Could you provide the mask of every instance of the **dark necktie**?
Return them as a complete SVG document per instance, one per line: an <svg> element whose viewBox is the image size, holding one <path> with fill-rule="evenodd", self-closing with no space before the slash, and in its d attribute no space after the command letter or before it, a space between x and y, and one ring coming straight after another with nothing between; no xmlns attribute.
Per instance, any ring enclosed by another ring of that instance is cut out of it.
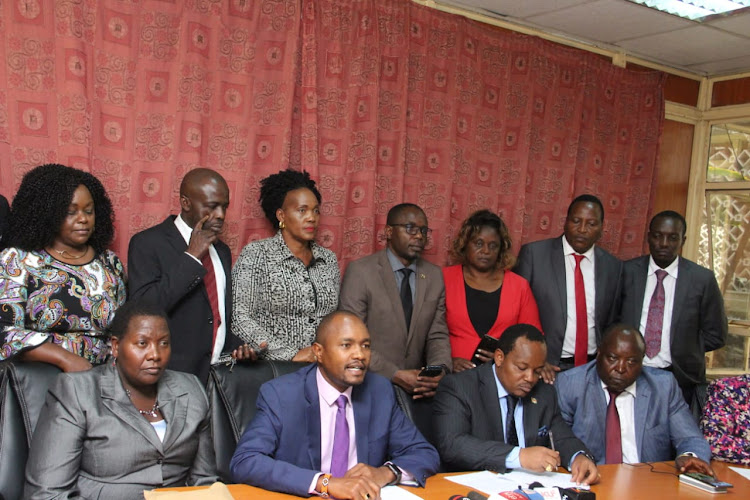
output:
<svg viewBox="0 0 750 500"><path fill-rule="evenodd" d="M667 274L665 270L660 269L655 271L657 282L652 296L650 302L644 336L646 344L646 355L650 358L656 357L661 349L661 343L665 302L665 293L663 281Z"/></svg>
<svg viewBox="0 0 750 500"><path fill-rule="evenodd" d="M610 400L607 408L605 433L606 441L606 464L618 464L622 463L622 453L621 430L619 414L616 405L616 399L620 392L614 392L608 389Z"/></svg>
<svg viewBox="0 0 750 500"><path fill-rule="evenodd" d="M346 396L342 395L335 401L338 407L336 416L334 434L330 472L333 477L344 477L348 469L349 441L349 427L346 418L346 408L347 400Z"/></svg>
<svg viewBox="0 0 750 500"><path fill-rule="evenodd" d="M514 412L518 402L518 398L509 394L506 397L507 408L506 425L505 433L506 439L506 443L515 446L520 446L516 429Z"/></svg>
<svg viewBox="0 0 750 500"><path fill-rule="evenodd" d="M409 280L412 270L407 268L403 268L399 270L403 274L400 291L400 296L405 318L407 331L409 330L410 326L413 308L412 292Z"/></svg>
<svg viewBox="0 0 750 500"><path fill-rule="evenodd" d="M206 271L206 273L203 279L210 305L213 318L213 334L212 347L215 343L217 330L221 322L221 317L219 311L217 286L214 268L209 252L207 251L201 261Z"/></svg>
<svg viewBox="0 0 750 500"><path fill-rule="evenodd" d="M574 272L575 292L576 314L576 332L574 362L575 366L579 366L586 363L588 359L588 322L586 300L584 281L580 266L583 255L573 254L576 264Z"/></svg>

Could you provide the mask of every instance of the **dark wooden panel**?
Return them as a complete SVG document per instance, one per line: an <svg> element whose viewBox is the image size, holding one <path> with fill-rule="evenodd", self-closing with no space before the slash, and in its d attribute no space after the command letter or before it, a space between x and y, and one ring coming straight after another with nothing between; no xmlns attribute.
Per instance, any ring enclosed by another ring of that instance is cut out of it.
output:
<svg viewBox="0 0 750 500"><path fill-rule="evenodd" d="M687 78L667 73L664 89L665 100L691 106L697 106L700 87L700 81ZM658 71L656 70L635 64L628 63L627 68L630 70L648 72Z"/></svg>
<svg viewBox="0 0 750 500"><path fill-rule="evenodd" d="M675 121L665 120L663 128L662 138L656 174L654 194L651 215L655 214L663 210L674 210L684 215L686 211L694 128L693 124L687 124Z"/></svg>
<svg viewBox="0 0 750 500"><path fill-rule="evenodd" d="M712 107L742 104L750 103L750 77L716 82L713 85L712 100Z"/></svg>

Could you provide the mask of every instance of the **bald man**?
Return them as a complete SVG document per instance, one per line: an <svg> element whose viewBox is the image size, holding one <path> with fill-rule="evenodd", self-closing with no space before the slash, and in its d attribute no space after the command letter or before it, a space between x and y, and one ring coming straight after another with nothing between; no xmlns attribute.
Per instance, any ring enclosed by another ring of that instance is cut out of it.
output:
<svg viewBox="0 0 750 500"><path fill-rule="evenodd" d="M206 384L210 364L218 362L224 351L231 351L231 356L238 359L254 358L255 353L231 333L231 256L229 248L220 239L229 202L229 190L226 182L220 174L211 169L199 168L186 173L180 187L180 215L169 215L165 221L133 236L130 242L128 255L129 299L146 299L162 306L167 313L172 339L172 353L168 368L195 374Z"/></svg>
<svg viewBox="0 0 750 500"><path fill-rule="evenodd" d="M424 438L397 405L392 386L386 378L368 372L371 356L370 335L363 321L350 312L338 311L325 316L317 329L313 352L317 362L294 373L280 377L262 385L257 401L258 412L241 437L231 463L233 480L271 490L303 496L315 494L343 499L378 499L381 486L400 483L424 485L427 478L436 472L439 465L439 454Z"/></svg>

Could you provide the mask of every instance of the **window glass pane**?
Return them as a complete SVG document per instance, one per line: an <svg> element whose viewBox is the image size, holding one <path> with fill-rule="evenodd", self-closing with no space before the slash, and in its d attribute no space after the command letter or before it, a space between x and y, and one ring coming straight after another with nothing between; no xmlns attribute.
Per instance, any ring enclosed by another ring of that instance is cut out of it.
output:
<svg viewBox="0 0 750 500"><path fill-rule="evenodd" d="M734 123L712 125L708 156L707 177L707 182L740 182L750 180L750 123Z"/></svg>

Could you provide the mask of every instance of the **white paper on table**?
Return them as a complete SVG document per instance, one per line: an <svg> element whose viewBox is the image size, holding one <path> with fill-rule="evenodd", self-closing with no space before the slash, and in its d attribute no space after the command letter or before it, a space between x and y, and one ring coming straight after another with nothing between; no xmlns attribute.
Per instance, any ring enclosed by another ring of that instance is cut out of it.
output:
<svg viewBox="0 0 750 500"><path fill-rule="evenodd" d="M418 496L404 488L395 485L382 487L380 492L381 500L422 500L422 497Z"/></svg>
<svg viewBox="0 0 750 500"><path fill-rule="evenodd" d="M449 480L487 494L492 494L505 491L511 491L516 489L520 486L525 487L534 482L539 482L545 487L552 487L557 486L565 488L577 487L588 490L589 486L579 485L571 481L572 474L552 472L536 473L521 469L515 469L507 473L501 474L485 471L445 477Z"/></svg>
<svg viewBox="0 0 750 500"><path fill-rule="evenodd" d="M736 467L730 466L730 469L744 477L745 479L750 480L750 469Z"/></svg>

